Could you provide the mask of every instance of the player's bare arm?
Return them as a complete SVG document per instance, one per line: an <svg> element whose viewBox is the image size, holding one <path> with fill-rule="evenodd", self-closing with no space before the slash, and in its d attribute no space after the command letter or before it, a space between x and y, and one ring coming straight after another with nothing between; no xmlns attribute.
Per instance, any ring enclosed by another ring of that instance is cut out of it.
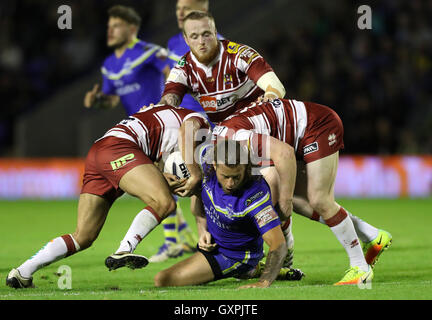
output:
<svg viewBox="0 0 432 320"><path fill-rule="evenodd" d="M99 84L95 84L92 90L88 91L85 96L84 99L84 106L87 108L95 108L110 109L115 107L119 104L120 100L120 97L115 95L109 95L103 94L100 88Z"/></svg>
<svg viewBox="0 0 432 320"><path fill-rule="evenodd" d="M212 251L216 247L216 243L212 243L212 238L211 234L207 231L207 223L204 209L202 201L199 195L195 195L191 197L191 213L195 216L197 227L199 240L198 244L201 249L208 251Z"/></svg>
<svg viewBox="0 0 432 320"><path fill-rule="evenodd" d="M181 97L180 97L176 94L169 93L163 96L158 104L165 104L176 107L180 105L181 101Z"/></svg>
<svg viewBox="0 0 432 320"><path fill-rule="evenodd" d="M187 180L186 184L180 188L176 189L177 194L183 197L190 196L195 192L201 181L202 177L201 170L194 156L194 151L196 147L197 142L195 139L197 132L201 127L201 125L199 121L193 118L190 118L183 122L180 128L179 141L179 147L186 165L190 173L190 176Z"/></svg>
<svg viewBox="0 0 432 320"><path fill-rule="evenodd" d="M271 284L277 277L282 266L285 257L287 253L287 245L280 226L272 228L263 235L263 240L267 243L269 247L269 251L266 259L266 263L262 274L258 282L248 285L242 286L239 288L252 288L256 287L263 288L269 287Z"/></svg>
<svg viewBox="0 0 432 320"><path fill-rule="evenodd" d="M293 200L296 178L297 164L293 147L269 135L268 140L270 152L270 158L273 162L280 178L279 192L278 199L279 206L284 216L280 219L284 220L290 216L293 209Z"/></svg>

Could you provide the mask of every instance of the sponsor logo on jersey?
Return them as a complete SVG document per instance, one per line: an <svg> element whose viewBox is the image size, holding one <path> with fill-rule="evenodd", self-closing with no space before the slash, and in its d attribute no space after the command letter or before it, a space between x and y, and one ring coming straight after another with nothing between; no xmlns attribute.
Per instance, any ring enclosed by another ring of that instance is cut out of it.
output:
<svg viewBox="0 0 432 320"><path fill-rule="evenodd" d="M259 227L261 228L263 227L272 221L278 218L278 216L274 210L273 209L271 205L269 205L259 212L254 216L256 220Z"/></svg>
<svg viewBox="0 0 432 320"><path fill-rule="evenodd" d="M111 165L113 170L116 170L122 167L133 160L135 156L133 153L130 153L116 160L110 162Z"/></svg>
<svg viewBox="0 0 432 320"><path fill-rule="evenodd" d="M305 155L315 152L319 150L318 143L316 142L314 142L308 145L303 148L304 155Z"/></svg>
<svg viewBox="0 0 432 320"><path fill-rule="evenodd" d="M131 83L133 84L126 85L122 87L116 89L116 94L119 96L121 96L129 94L133 92L139 91L141 88L140 84L138 83Z"/></svg>
<svg viewBox="0 0 432 320"><path fill-rule="evenodd" d="M200 103L204 110L204 111L208 112L209 111L216 111L217 107L217 99L213 97L210 97L204 96L200 98Z"/></svg>
<svg viewBox="0 0 432 320"><path fill-rule="evenodd" d="M240 45L234 42L229 42L227 46L227 51L228 53L233 54L237 53L240 46Z"/></svg>
<svg viewBox="0 0 432 320"><path fill-rule="evenodd" d="M185 65L186 61L186 57L182 57L178 62L178 64L176 64L180 67L183 67Z"/></svg>
<svg viewBox="0 0 432 320"><path fill-rule="evenodd" d="M255 194L249 198L245 201L245 206L249 206L249 205L260 197L263 196L264 192L263 191L259 191L259 192Z"/></svg>
<svg viewBox="0 0 432 320"><path fill-rule="evenodd" d="M272 101L271 100L271 104L276 108L279 108L282 104L281 100L280 99L276 99Z"/></svg>
<svg viewBox="0 0 432 320"><path fill-rule="evenodd" d="M232 95L228 97L224 97L220 99L216 99L215 97L203 96L201 97L199 101L201 105L206 112L209 111L217 111L217 107L223 106L223 105L231 103L235 103L237 101L238 97L237 95Z"/></svg>
<svg viewBox="0 0 432 320"><path fill-rule="evenodd" d="M215 126L212 133L213 133L213 136L223 136L223 132L226 131L227 127L225 126Z"/></svg>
<svg viewBox="0 0 432 320"><path fill-rule="evenodd" d="M336 135L333 133L332 133L328 136L329 146L331 146L336 143L337 139L336 140Z"/></svg>

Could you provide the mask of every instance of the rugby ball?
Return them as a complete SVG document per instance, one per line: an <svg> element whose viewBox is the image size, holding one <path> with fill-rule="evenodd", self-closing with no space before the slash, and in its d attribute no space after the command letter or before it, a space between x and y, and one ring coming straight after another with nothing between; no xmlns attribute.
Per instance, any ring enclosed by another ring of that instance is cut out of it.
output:
<svg viewBox="0 0 432 320"><path fill-rule="evenodd" d="M177 176L179 179L186 178L190 177L190 174L185 163L183 159L180 151L176 151L172 153L167 157L167 158L164 165L164 172L172 174Z"/></svg>

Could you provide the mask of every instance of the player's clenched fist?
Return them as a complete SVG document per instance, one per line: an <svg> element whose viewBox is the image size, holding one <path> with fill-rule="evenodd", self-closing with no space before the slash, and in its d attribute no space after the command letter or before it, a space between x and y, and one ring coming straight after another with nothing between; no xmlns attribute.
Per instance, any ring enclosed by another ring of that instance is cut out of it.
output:
<svg viewBox="0 0 432 320"><path fill-rule="evenodd" d="M92 90L87 92L84 98L84 106L87 108L89 108L93 106L97 98L99 98L102 94L102 90L101 92L99 84L95 84L92 89Z"/></svg>

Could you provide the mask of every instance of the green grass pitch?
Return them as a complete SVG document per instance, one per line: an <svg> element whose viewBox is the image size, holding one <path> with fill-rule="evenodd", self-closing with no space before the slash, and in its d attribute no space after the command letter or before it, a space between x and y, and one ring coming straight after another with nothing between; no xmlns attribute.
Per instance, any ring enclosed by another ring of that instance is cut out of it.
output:
<svg viewBox="0 0 432 320"><path fill-rule="evenodd" d="M146 268L139 270L119 269L108 273L103 260L116 249L136 213L144 206L137 199L127 198L115 203L99 236L91 248L41 269L33 275L36 288L21 290L11 289L5 285L5 279L11 268L18 266L37 251L50 240L60 235L73 232L76 224L77 201L0 201L0 300L94 300L98 299L119 300L266 300L355 299L391 300L432 299L432 244L431 237L432 213L432 199L343 199L339 201L346 209L370 223L393 234L393 244L381 257L375 268L375 277L371 287L362 289L356 286L335 287L331 285L341 278L348 266L348 259L344 250L328 227L294 214L293 229L295 240L295 255L294 266L303 270L307 277L298 282L277 281L268 289L237 290L239 286L253 280L243 280L227 279L199 286L175 288L155 288L152 280L158 271L179 261L188 255L159 264L149 264ZM150 256L156 252L163 238L162 228L158 226L139 246L136 253ZM72 273L72 290L59 290L57 270L63 265L70 266ZM188 201L182 198L181 204L192 227L196 230L194 220L187 209Z"/></svg>

